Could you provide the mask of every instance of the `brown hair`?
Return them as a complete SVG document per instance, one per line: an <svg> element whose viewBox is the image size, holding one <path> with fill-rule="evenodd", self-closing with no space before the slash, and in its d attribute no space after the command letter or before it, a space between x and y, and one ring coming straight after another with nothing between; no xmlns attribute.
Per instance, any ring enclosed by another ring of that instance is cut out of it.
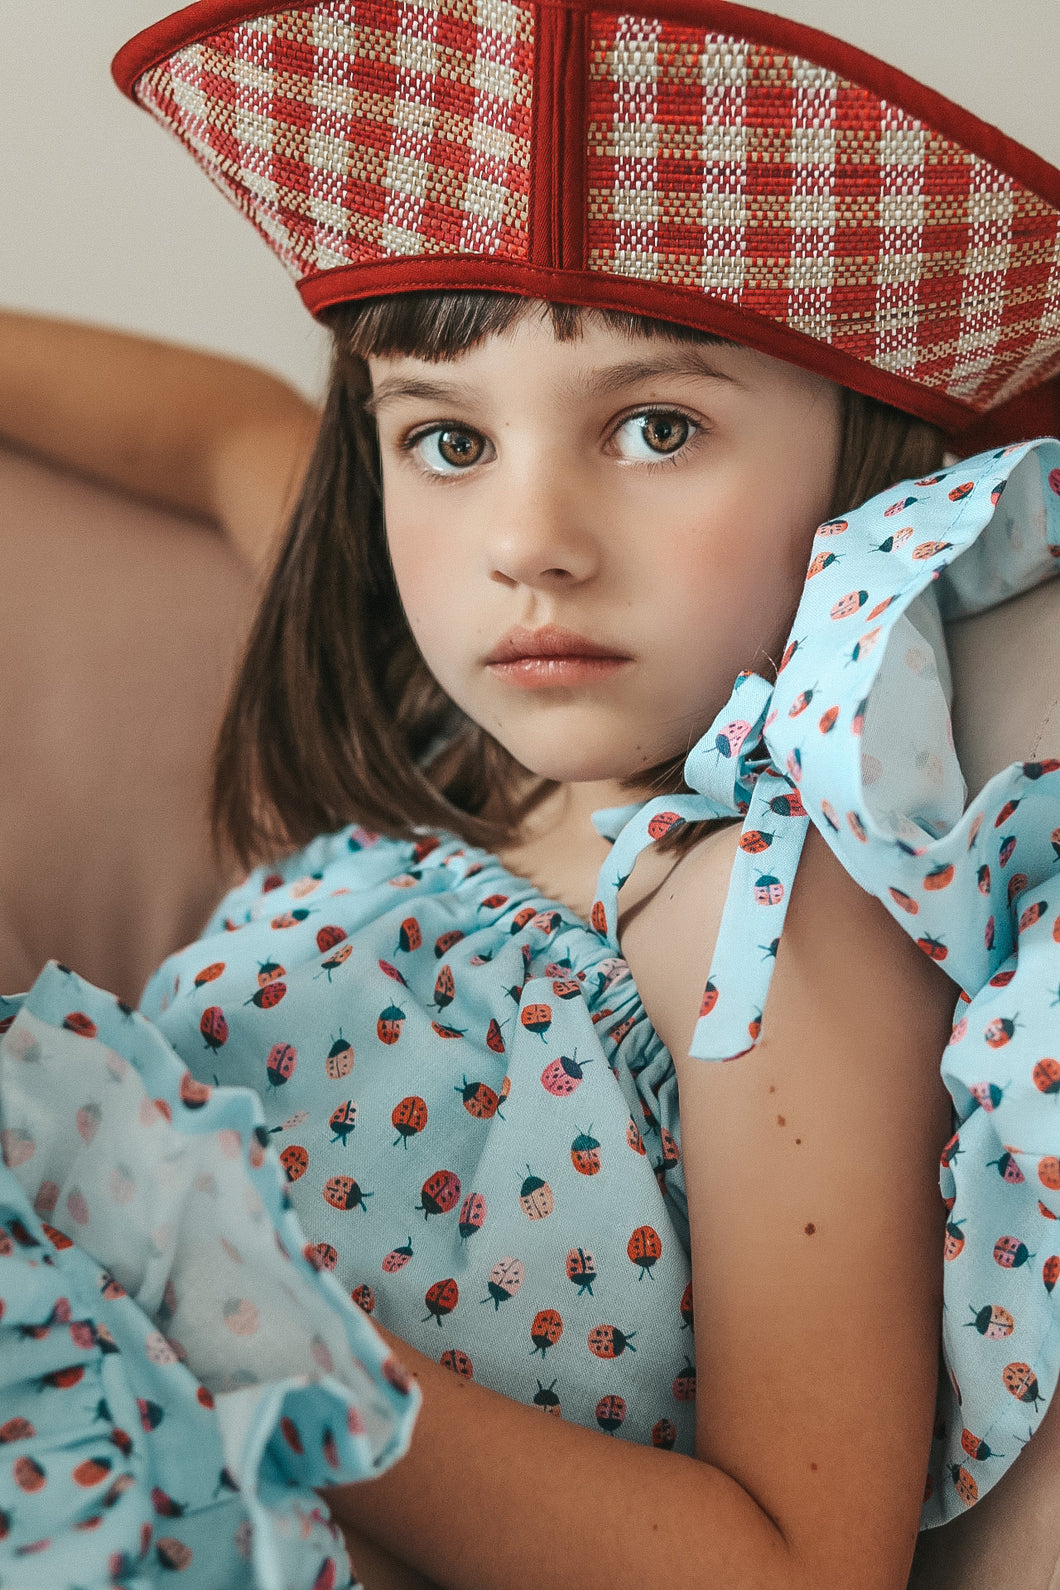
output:
<svg viewBox="0 0 1060 1590"><path fill-rule="evenodd" d="M374 426L366 411L369 354L451 361L488 336L505 330L529 309L526 300L500 293L410 293L342 306L330 313L335 350L332 376L314 452L288 534L270 576L220 730L215 757L213 820L215 839L249 865L355 821L394 837L411 837L417 829L449 829L475 844L496 847L512 840L522 820L554 786L531 777L494 738L460 712L433 679L411 636L393 577L385 537ZM928 424L842 388L841 447L831 513L854 507L894 482L938 468L944 452L941 434ZM560 341L576 340L588 313L628 335L698 343L720 341L698 330L625 313L548 304L553 331ZM682 788L683 754L643 775L631 789L669 794Z"/></svg>

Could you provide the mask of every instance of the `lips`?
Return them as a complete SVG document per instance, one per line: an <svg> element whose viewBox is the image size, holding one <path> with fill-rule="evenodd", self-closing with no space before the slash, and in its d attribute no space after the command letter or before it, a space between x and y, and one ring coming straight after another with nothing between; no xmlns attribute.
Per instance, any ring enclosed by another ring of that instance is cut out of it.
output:
<svg viewBox="0 0 1060 1590"><path fill-rule="evenodd" d="M485 660L488 665L504 665L532 659L605 659L619 661L629 661L629 654L610 645L598 643L567 629L552 624L535 629L516 627L506 634Z"/></svg>

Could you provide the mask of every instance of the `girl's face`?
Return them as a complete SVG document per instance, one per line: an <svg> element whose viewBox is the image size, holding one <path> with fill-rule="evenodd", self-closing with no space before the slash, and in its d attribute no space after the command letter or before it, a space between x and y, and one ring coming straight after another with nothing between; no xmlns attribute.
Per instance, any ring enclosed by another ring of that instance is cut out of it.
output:
<svg viewBox="0 0 1060 1590"><path fill-rule="evenodd" d="M391 356L369 360L380 443L386 523L393 568L410 627L426 662L448 695L532 773L562 782L624 781L690 748L726 702L739 669L767 671L783 645L806 569L814 528L828 513L839 452L839 390L827 380L739 346L682 344L619 333L586 314L580 340L557 342L547 316L532 311L450 363Z"/></svg>

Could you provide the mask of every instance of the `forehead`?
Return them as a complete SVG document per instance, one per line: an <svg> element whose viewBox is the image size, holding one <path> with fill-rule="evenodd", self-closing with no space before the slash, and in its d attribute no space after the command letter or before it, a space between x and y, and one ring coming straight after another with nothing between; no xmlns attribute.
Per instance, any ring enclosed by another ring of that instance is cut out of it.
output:
<svg viewBox="0 0 1060 1590"><path fill-rule="evenodd" d="M496 384L510 396L513 379L522 387L535 382L551 383L559 390L604 398L630 387L670 380L724 385L736 392L782 399L786 394L803 403L811 391L833 388L825 378L739 344L697 333L692 340L647 330L610 325L599 316L585 311L572 335L559 334L545 306L534 306L504 329L484 335L464 350L435 359L415 353L369 354L367 360L373 391L370 406L376 411L402 398L428 397L473 388L487 389Z"/></svg>

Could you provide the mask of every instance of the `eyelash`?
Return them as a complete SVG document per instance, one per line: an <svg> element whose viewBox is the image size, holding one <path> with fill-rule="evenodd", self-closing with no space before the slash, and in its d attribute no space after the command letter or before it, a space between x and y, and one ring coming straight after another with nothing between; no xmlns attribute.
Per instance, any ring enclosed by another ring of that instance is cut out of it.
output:
<svg viewBox="0 0 1060 1590"><path fill-rule="evenodd" d="M706 427L681 408L659 406L637 409L621 417L615 422L608 439L612 440L629 421L664 417L679 419L689 426L689 436L676 452L651 459L623 460L642 470L653 472L665 467L676 467L686 461L694 444L704 434ZM431 480L446 483L458 480L464 475L472 472L474 464L464 469L437 470L417 460L415 456L418 446L428 438L452 431L485 439L476 428L453 422L441 422L411 432L399 440L398 448L401 453L410 456L418 469Z"/></svg>

